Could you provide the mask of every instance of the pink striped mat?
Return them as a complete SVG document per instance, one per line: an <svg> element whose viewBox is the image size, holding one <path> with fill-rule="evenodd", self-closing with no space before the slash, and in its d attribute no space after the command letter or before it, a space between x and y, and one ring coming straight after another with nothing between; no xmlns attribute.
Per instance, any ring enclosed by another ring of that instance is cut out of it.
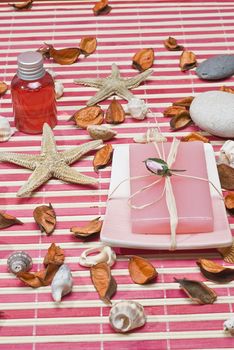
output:
<svg viewBox="0 0 234 350"><path fill-rule="evenodd" d="M233 310L234 282L224 285L205 282L216 290L218 298L214 305L194 305L179 288L172 277L184 277L204 280L195 264L195 259L205 256L224 264L215 250L205 252L199 251L169 253L160 251L142 252L118 250L118 260L112 271L119 288L113 300L133 299L143 303L147 316L147 324L135 332L123 335L114 333L108 323L109 308L100 301L91 283L88 270L78 265L78 257L85 248L96 246L95 239L85 243L73 237L69 231L71 226L83 223L98 216L104 216L110 176L110 167L99 172L99 186L96 191L84 186L63 184L54 179L39 189L32 198L16 199L16 192L29 175L29 171L13 165L0 164L0 209L18 217L25 224L0 231L0 307L2 311L0 323L0 350L54 350L101 349L105 350L136 349L172 350L177 349L234 349L234 339L223 333L222 326ZM219 88L224 82L207 82L199 80L193 71L181 73L177 63L180 53L166 51L162 41L169 36L173 36L188 49L196 53L199 62L215 54L234 53L234 1L149 1L113 0L111 13L106 16L93 16L92 9L94 2L80 1L35 1L30 11L16 12L2 0L0 6L0 79L9 83L16 70L16 55L26 50L35 50L45 42L54 44L56 48L61 48L78 45L82 36L95 35L99 46L94 54L70 66L60 66L52 62L46 62L46 67L54 70L65 87L65 95L58 103L58 125L54 131L60 151L89 140L86 131L77 129L68 119L78 109L84 106L87 100L95 93L94 89L73 84L73 79L81 77L103 77L110 73L111 62L116 62L124 76L131 76L137 73L131 67L131 59L135 52L144 47L153 47L156 55L153 77L133 91L135 95L145 100L157 116L161 128L167 137L185 135L197 129L193 126L175 133L170 132L168 119L162 117L163 110L172 102L181 97L195 95L200 92ZM58 307L52 302L49 287L33 290L24 286L12 274L8 273L6 263L8 255L15 250L25 250L33 256L34 270L39 269L46 251L51 242L57 242L65 251L66 261L72 269L74 280L73 293L66 297ZM144 286L133 284L127 271L128 255L138 253L151 259L160 274L157 283ZM52 237L46 237L40 233L32 217L32 211L38 204L50 202L54 206L57 216L58 225ZM119 134L112 144L132 142L134 136L156 125L154 118L149 116L146 120L138 122L128 117L125 123L114 127ZM41 137L27 135L17 132L10 140L0 145L0 151L39 152ZM11 100L9 92L0 99L0 113L13 124ZM78 169L93 176L92 153L74 166ZM210 135L211 143L217 153L224 141ZM234 78L229 78L224 84L233 87ZM110 101L102 101L101 106L106 109ZM234 228L234 220L229 217L231 228Z"/></svg>

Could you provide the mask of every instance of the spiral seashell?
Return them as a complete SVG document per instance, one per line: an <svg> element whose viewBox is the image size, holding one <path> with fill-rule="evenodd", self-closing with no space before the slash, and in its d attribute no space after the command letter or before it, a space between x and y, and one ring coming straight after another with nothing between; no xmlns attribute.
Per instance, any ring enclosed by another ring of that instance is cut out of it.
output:
<svg viewBox="0 0 234 350"><path fill-rule="evenodd" d="M26 252L22 251L12 253L8 258L7 263L9 269L12 273L16 274L19 272L26 272L30 270L32 266L32 259Z"/></svg>
<svg viewBox="0 0 234 350"><path fill-rule="evenodd" d="M231 318L230 318L223 323L223 325L224 331L228 332L232 335L234 335L234 317L233 317Z"/></svg>
<svg viewBox="0 0 234 350"><path fill-rule="evenodd" d="M51 287L52 296L55 302L60 302L63 296L71 292L73 284L72 275L69 267L65 264L62 264L59 269L55 275L52 282Z"/></svg>
<svg viewBox="0 0 234 350"><path fill-rule="evenodd" d="M128 103L126 106L126 112L130 114L134 119L142 120L145 119L146 116L148 111L148 107L146 103L142 100L134 97L128 101Z"/></svg>
<svg viewBox="0 0 234 350"><path fill-rule="evenodd" d="M230 140L227 140L223 145L221 149L220 148L220 153L218 161L219 164L224 163L224 164L228 164L229 166L234 167L234 141Z"/></svg>
<svg viewBox="0 0 234 350"><path fill-rule="evenodd" d="M81 266L90 267L96 265L96 264L105 262L110 266L111 266L115 263L116 259L116 255L114 251L108 246L99 246L101 247L92 248L85 250L81 255L79 259L79 263ZM100 253L96 255L92 255L88 256L89 254L98 252Z"/></svg>
<svg viewBox="0 0 234 350"><path fill-rule="evenodd" d="M11 128L9 123L7 119L5 117L1 117L0 115L0 142L3 142L9 140L12 135L14 134L15 130Z"/></svg>
<svg viewBox="0 0 234 350"><path fill-rule="evenodd" d="M124 333L144 325L146 321L146 317L144 311L144 309L142 305L134 301L121 301L114 304L110 311L109 320L111 325L116 332Z"/></svg>

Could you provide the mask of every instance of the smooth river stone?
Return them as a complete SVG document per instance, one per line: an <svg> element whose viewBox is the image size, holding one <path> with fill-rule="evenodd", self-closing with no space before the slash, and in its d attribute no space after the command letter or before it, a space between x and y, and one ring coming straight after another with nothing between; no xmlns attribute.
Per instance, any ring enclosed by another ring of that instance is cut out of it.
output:
<svg viewBox="0 0 234 350"><path fill-rule="evenodd" d="M225 54L223 55L218 55L210 58L204 61L197 67L196 72L196 73L201 79L206 80L217 80L226 78L232 76L234 73L234 55L229 54Z"/></svg>
<svg viewBox="0 0 234 350"><path fill-rule="evenodd" d="M210 133L221 137L230 138L234 138L234 94L229 93L221 91L208 91L201 94L195 97L190 107L190 115L195 124L204 130Z"/></svg>

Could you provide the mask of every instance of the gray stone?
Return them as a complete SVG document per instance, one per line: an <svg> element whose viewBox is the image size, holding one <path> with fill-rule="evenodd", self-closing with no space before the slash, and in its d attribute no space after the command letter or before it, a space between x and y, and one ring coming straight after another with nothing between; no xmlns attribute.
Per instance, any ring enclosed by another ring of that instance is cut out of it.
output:
<svg viewBox="0 0 234 350"><path fill-rule="evenodd" d="M229 54L225 54L223 55L218 55L210 58L204 61L197 67L196 72L196 73L201 79L206 80L217 80L226 78L232 76L234 73L234 55Z"/></svg>
<svg viewBox="0 0 234 350"><path fill-rule="evenodd" d="M197 126L206 131L212 134L223 137L228 138L234 138L234 94L229 93L221 91L210 91L199 94L193 101L190 107L190 114L192 119Z"/></svg>

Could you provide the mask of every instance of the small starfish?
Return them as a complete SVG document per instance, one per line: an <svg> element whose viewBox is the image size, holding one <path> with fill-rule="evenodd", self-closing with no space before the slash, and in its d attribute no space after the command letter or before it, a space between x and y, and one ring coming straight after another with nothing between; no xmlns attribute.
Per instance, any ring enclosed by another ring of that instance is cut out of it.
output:
<svg viewBox="0 0 234 350"><path fill-rule="evenodd" d="M128 90L134 88L135 88L142 82L150 75L152 74L153 70L149 69L133 77L129 78L121 78L119 70L116 64L114 62L112 65L112 70L111 75L104 78L97 78L91 79L87 78L74 80L75 83L93 87L97 88L100 90L87 102L87 106L91 106L107 98L112 95L117 95L122 98L129 100L135 96Z"/></svg>
<svg viewBox="0 0 234 350"><path fill-rule="evenodd" d="M49 125L45 123L43 127L43 131L40 155L33 155L14 153L0 152L0 161L13 163L28 169L33 170L33 172L24 185L18 190L17 196L20 197L30 196L31 192L53 177L64 181L79 184L95 184L98 182L95 178L84 175L69 167L69 165L81 158L86 153L102 144L101 140L92 141L78 146L63 152L58 152L57 149L53 133Z"/></svg>

